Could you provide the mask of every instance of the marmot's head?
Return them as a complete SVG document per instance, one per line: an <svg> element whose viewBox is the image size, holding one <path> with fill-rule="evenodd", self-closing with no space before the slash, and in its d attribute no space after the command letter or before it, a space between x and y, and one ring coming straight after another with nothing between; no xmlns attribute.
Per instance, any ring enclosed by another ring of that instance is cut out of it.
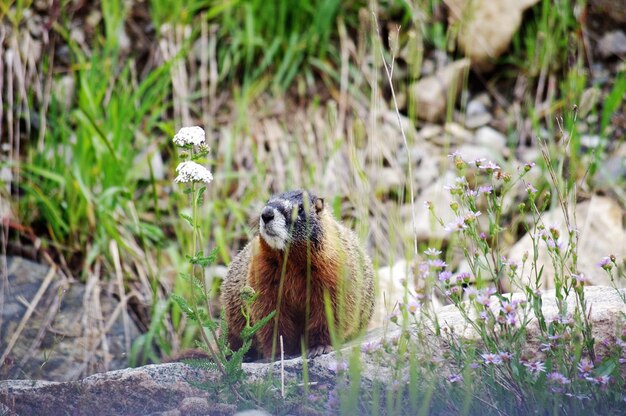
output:
<svg viewBox="0 0 626 416"><path fill-rule="evenodd" d="M319 218L324 208L324 200L306 191L300 190L295 190L272 196L263 209L259 221L259 229L261 238L272 248L276 250L283 250L288 247L309 240L314 248L320 243L323 231Z"/></svg>

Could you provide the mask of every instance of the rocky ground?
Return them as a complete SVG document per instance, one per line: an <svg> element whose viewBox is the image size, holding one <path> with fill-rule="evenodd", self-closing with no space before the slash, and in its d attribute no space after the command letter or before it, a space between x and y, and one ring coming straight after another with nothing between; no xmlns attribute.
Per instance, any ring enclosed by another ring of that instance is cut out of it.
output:
<svg viewBox="0 0 626 416"><path fill-rule="evenodd" d="M165 415L231 415L237 412L236 406L208 402L206 392L193 386L194 382L219 383L219 375L215 372L204 372L181 363L169 363L113 371L97 374L78 381L62 382L11 380L0 382L0 411L8 415L21 415L44 414L52 415L81 414L100 415L123 414ZM585 291L595 338L600 341L612 342L618 328L624 325L623 318L626 308L622 297L626 296L626 290L616 291L612 288L602 287L587 287ZM343 371L339 363L344 362L354 349L348 345L338 354L333 352L308 361L307 368L312 389L328 389L335 385L338 373ZM286 384L301 383L303 375L303 360L298 358L274 363L245 363L243 367L249 382L266 378L270 372L277 381L283 376ZM362 383L365 388L376 381L389 382L390 376L384 364L393 361L393 353L366 353L362 355ZM441 325L462 338L475 339L479 337L453 305L438 310L438 318ZM389 328L383 336L381 331L373 331L365 338L368 343L389 343L400 334L399 328ZM546 292L543 297L543 312L546 319L556 318L559 314L553 292ZM528 355L539 350L537 325L534 321L528 327ZM305 409L293 407L292 414L305 414ZM494 311L499 307L494 297L492 304ZM570 299L569 309L574 307L574 300ZM515 299L522 299L523 295L515 295ZM440 348L447 348L442 342Z"/></svg>

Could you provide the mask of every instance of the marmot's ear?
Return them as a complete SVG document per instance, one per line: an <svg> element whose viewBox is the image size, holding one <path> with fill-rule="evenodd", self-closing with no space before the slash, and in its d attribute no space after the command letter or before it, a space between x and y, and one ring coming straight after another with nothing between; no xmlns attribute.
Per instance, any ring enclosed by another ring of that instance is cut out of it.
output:
<svg viewBox="0 0 626 416"><path fill-rule="evenodd" d="M315 206L316 213L318 213L322 211L324 207L324 200L325 199L317 197L314 204Z"/></svg>

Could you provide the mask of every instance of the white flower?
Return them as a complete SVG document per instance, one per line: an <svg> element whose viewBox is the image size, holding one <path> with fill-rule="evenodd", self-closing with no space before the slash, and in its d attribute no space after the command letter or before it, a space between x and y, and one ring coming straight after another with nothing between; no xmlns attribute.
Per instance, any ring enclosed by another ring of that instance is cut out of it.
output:
<svg viewBox="0 0 626 416"><path fill-rule="evenodd" d="M176 145L182 147L188 145L188 144L197 145L201 144L205 142L205 134L204 129L198 126L191 127L182 127L174 137L173 141Z"/></svg>
<svg viewBox="0 0 626 416"><path fill-rule="evenodd" d="M201 182L210 183L213 179L211 172L203 166L195 162L191 161L186 161L181 163L180 163L176 169L177 174L179 175L175 178L175 182L180 183L197 182Z"/></svg>

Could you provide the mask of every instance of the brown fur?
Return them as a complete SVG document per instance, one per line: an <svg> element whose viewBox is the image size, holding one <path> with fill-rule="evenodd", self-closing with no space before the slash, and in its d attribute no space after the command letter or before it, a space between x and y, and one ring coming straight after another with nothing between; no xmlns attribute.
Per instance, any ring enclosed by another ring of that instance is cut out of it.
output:
<svg viewBox="0 0 626 416"><path fill-rule="evenodd" d="M248 284L258 295L251 306L251 318L254 323L276 309L276 316L255 335L255 349L267 359L280 349L278 340L274 341L274 331L283 336L284 350L287 355L300 354L302 340L308 349L329 346L331 342L325 307L325 292L329 296L336 330L340 338L346 340L353 337L367 327L374 305L373 275L371 261L360 247L356 235L335 220L327 210L323 209L316 218L322 224L323 234L322 244L315 249L305 241L296 242L284 252L271 248L260 236L256 236L234 259L222 287L222 304L226 309L226 315L229 327L229 341L233 350L242 346L240 334L246 323L241 311L244 303L240 299L241 289Z"/></svg>

